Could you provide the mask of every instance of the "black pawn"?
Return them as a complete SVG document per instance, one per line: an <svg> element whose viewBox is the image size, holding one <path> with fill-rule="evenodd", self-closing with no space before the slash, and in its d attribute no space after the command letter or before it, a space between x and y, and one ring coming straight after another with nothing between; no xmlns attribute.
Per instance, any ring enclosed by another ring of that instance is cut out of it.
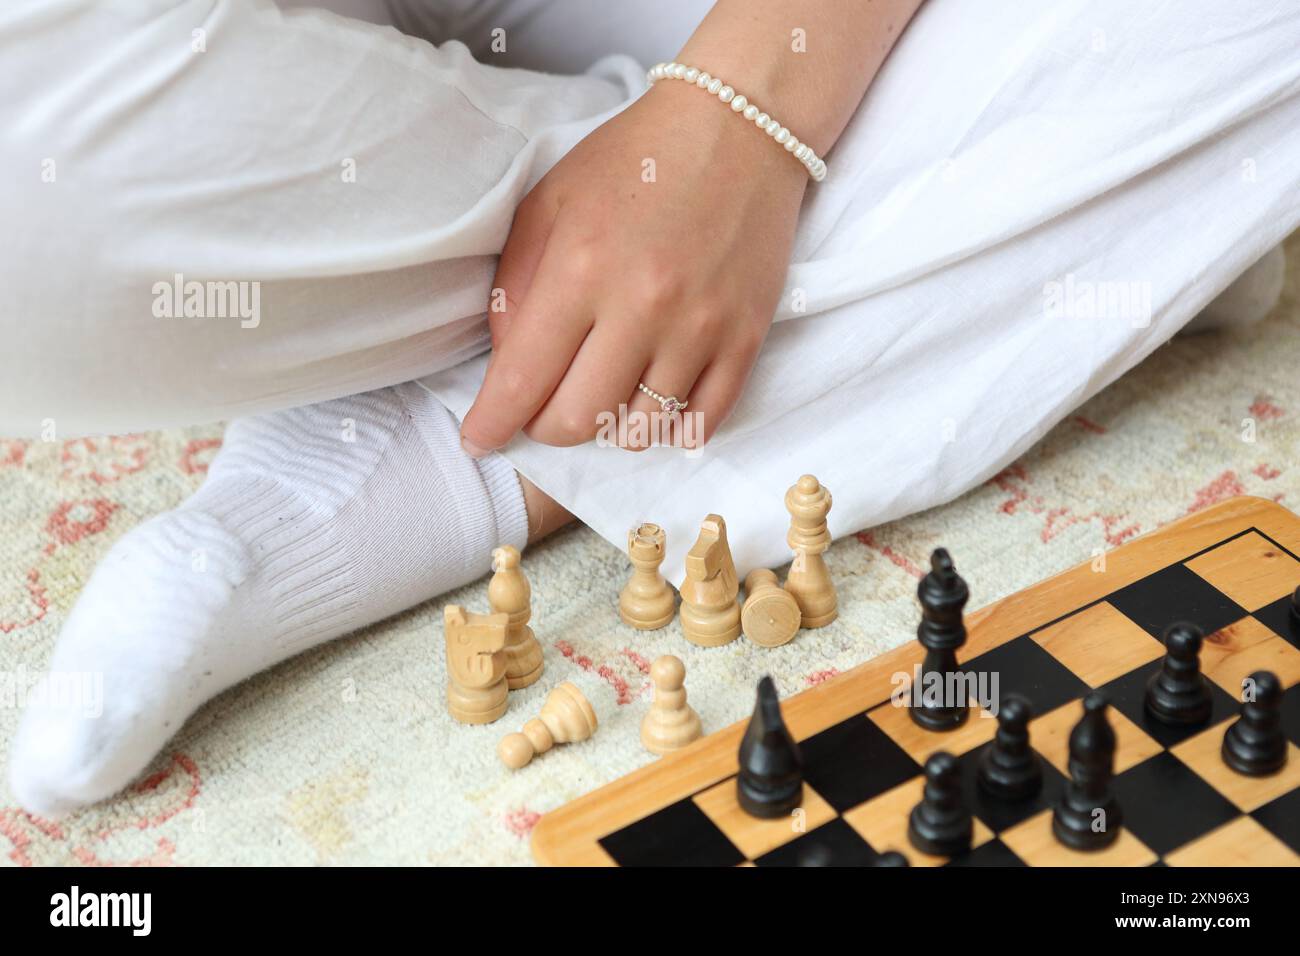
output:
<svg viewBox="0 0 1300 956"><path fill-rule="evenodd" d="M928 854L952 857L970 849L973 835L973 818L963 799L959 764L953 756L944 752L937 752L928 759L925 766L925 785L922 799L911 812L908 831L910 841L919 850Z"/></svg>
<svg viewBox="0 0 1300 956"><path fill-rule="evenodd" d="M897 851L887 851L876 858L872 865L875 867L909 867L910 863L906 857L901 853Z"/></svg>
<svg viewBox="0 0 1300 956"><path fill-rule="evenodd" d="M775 686L770 677L766 676L759 682L755 709L740 746L737 785L738 800L741 807L752 816L768 819L787 815L800 805L802 800L802 759L799 749L784 722Z"/></svg>
<svg viewBox="0 0 1300 956"><path fill-rule="evenodd" d="M1093 691L1084 698L1084 715L1072 730L1069 740L1069 763L1070 779L1053 813L1053 831L1060 842L1076 850L1100 850L1112 844L1119 835L1122 822L1121 810L1110 788L1116 748L1116 736L1106 716L1107 702L1103 694Z"/></svg>
<svg viewBox="0 0 1300 956"><path fill-rule="evenodd" d="M1166 650L1161 666L1148 683L1145 700L1145 711L1154 719L1167 725L1184 726L1199 724L1208 720L1212 709L1212 698L1208 683L1200 670L1199 655L1203 639L1201 630L1192 623L1176 623L1169 626L1164 635Z"/></svg>
<svg viewBox="0 0 1300 956"><path fill-rule="evenodd" d="M1253 690L1242 705L1240 718L1229 727L1224 736L1221 755L1228 766L1239 773L1250 776L1264 776L1277 772L1285 765L1287 754L1287 741L1282 728L1281 709L1283 693L1281 683L1273 673L1259 670L1248 678L1247 687Z"/></svg>
<svg viewBox="0 0 1300 956"><path fill-rule="evenodd" d="M997 715L998 727L993 743L983 751L977 779L979 788L989 796L1006 801L1019 801L1031 799L1040 792L1043 784L1043 773L1039 758L1030 746L1028 724L1032 716L1032 708L1025 698L1015 695L1009 695L1003 698Z"/></svg>
<svg viewBox="0 0 1300 956"><path fill-rule="evenodd" d="M947 731L961 726L969 716L969 702L955 690L966 687L964 682L950 681L948 676L958 671L956 652L967 641L963 619L963 609L969 598L967 584L957 573L948 552L941 548L934 551L931 558L931 569L918 585L918 596L922 609L922 619L918 629L918 640L927 651L916 679L919 685L919 696L915 690L909 713L915 723L930 731Z"/></svg>

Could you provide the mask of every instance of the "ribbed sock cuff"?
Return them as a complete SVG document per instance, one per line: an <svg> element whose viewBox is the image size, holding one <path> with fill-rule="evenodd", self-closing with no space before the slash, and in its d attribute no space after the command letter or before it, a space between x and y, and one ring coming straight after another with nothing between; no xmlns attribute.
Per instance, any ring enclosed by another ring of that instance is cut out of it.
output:
<svg viewBox="0 0 1300 956"><path fill-rule="evenodd" d="M499 545L512 545L522 551L527 544L528 532L528 517L522 486L518 475L512 464L496 452L479 460L478 466L486 487L493 514Z"/></svg>
<svg viewBox="0 0 1300 956"><path fill-rule="evenodd" d="M430 450L435 465L443 472L447 494L467 538L463 543L470 565L482 564L486 570L492 550L501 545L510 544L522 550L527 540L527 514L521 486L512 465L498 454L475 461L460 446L458 420L427 389L417 383L408 383L396 388L421 436Z"/></svg>

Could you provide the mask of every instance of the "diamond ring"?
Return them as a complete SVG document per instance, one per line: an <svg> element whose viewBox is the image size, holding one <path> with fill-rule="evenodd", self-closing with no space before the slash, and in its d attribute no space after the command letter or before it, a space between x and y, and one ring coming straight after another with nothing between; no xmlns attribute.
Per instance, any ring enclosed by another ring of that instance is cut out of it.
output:
<svg viewBox="0 0 1300 956"><path fill-rule="evenodd" d="M643 383L638 383L638 389L651 398L659 403L663 411L670 415L686 409L689 403L678 399L674 396L664 396L650 388Z"/></svg>

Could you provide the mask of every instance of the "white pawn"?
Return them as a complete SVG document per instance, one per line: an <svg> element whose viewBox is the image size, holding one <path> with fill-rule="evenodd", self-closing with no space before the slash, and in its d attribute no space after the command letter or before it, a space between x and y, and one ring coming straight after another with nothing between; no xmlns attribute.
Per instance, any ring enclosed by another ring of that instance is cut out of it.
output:
<svg viewBox="0 0 1300 956"><path fill-rule="evenodd" d="M680 659L672 655L664 655L655 660L651 668L650 675L655 687L654 699L641 724L641 740L646 749L658 756L684 747L700 737L702 733L701 721L696 711L687 704L687 695L684 687L685 667Z"/></svg>
<svg viewBox="0 0 1300 956"><path fill-rule="evenodd" d="M549 693L538 716L524 724L522 731L506 735L498 744L498 754L503 763L511 769L519 769L528 764L535 755L546 752L556 745L582 741L591 737L599 725L593 708L575 685L565 680Z"/></svg>

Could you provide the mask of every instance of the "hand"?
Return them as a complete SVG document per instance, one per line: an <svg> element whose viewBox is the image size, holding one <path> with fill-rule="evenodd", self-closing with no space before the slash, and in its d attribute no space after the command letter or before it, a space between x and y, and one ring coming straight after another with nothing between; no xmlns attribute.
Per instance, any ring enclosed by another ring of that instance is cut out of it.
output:
<svg viewBox="0 0 1300 956"><path fill-rule="evenodd" d="M493 351L484 383L462 426L462 440L469 454L480 455L504 445L521 429L537 442L565 446L586 442L598 434L601 412L659 412L659 404L637 390L638 383L687 401L707 441L733 410L761 348L784 285L799 208L808 180L802 165L714 97L681 82L664 81L580 143L541 180L518 207L493 286L504 291L505 311L489 311Z"/></svg>

